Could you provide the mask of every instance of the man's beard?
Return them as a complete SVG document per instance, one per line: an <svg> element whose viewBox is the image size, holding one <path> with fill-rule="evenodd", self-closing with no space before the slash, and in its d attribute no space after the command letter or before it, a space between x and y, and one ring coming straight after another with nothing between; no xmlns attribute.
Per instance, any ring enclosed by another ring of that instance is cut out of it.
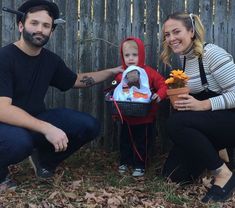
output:
<svg viewBox="0 0 235 208"><path fill-rule="evenodd" d="M49 36L44 35L40 33L30 33L24 28L22 33L24 40L33 46L39 48L43 46L48 42L49 38ZM36 37L36 36L40 36L41 37Z"/></svg>

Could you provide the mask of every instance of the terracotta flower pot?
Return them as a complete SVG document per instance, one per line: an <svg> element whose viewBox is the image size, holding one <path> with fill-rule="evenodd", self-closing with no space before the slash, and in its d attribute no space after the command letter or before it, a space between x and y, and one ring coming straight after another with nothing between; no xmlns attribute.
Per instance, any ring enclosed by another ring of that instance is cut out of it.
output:
<svg viewBox="0 0 235 208"><path fill-rule="evenodd" d="M168 89L167 92L167 94L173 107L175 108L174 106L174 102L177 100L182 100L182 98L179 98L178 95L183 94L189 94L189 89L188 87L184 87L182 88Z"/></svg>

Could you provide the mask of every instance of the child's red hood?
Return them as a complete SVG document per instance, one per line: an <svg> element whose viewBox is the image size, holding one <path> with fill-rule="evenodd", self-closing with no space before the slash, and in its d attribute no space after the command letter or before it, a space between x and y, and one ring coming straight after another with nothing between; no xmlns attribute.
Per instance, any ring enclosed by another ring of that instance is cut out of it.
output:
<svg viewBox="0 0 235 208"><path fill-rule="evenodd" d="M141 39L133 37L128 37L128 38L124 40L121 44L120 50L122 62L123 69L127 69L125 68L129 67L125 64L123 54L122 47L123 49L123 43L128 40L132 40L135 41L138 47L138 62L137 66L142 67L140 68L144 68L145 64L145 51L144 44Z"/></svg>

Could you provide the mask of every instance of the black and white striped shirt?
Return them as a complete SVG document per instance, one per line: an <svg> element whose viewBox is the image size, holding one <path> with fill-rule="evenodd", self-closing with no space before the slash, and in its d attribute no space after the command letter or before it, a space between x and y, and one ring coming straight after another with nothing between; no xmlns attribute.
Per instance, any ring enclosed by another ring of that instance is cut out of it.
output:
<svg viewBox="0 0 235 208"><path fill-rule="evenodd" d="M209 90L213 91L222 95L220 95L209 99L211 103L212 110L218 110L235 108L235 65L232 56L219 46L212 44L207 44L204 49L203 64L206 75ZM204 90L203 85L202 87L199 69L198 57L194 56L191 50L186 56L185 72L190 78L188 84L191 93L195 94L200 92ZM183 63L184 56L180 56L182 63Z"/></svg>

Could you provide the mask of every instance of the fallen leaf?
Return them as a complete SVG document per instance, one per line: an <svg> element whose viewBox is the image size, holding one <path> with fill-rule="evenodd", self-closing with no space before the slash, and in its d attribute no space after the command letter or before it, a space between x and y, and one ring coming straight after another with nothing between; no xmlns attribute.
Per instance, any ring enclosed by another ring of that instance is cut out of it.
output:
<svg viewBox="0 0 235 208"><path fill-rule="evenodd" d="M65 192L64 195L68 198L72 199L76 199L77 197L77 195L75 193L71 192Z"/></svg>

